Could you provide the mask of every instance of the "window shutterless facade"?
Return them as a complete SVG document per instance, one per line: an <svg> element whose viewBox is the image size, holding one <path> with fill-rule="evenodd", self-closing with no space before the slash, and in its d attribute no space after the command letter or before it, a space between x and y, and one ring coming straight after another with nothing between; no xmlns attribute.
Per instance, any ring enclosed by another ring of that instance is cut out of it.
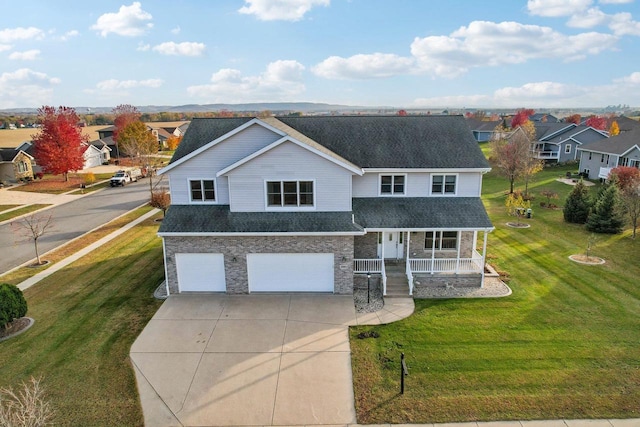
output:
<svg viewBox="0 0 640 427"><path fill-rule="evenodd" d="M455 195L456 193L457 175L432 175L431 187L431 191L432 195Z"/></svg>
<svg viewBox="0 0 640 427"><path fill-rule="evenodd" d="M404 195L405 193L406 175L380 175L380 195Z"/></svg>
<svg viewBox="0 0 640 427"><path fill-rule="evenodd" d="M433 249L438 250L453 250L457 249L458 232L454 231L439 231L433 232L429 231L425 233L425 249L429 250ZM435 239L435 247L434 244L434 237Z"/></svg>
<svg viewBox="0 0 640 427"><path fill-rule="evenodd" d="M212 203L216 201L215 180L207 179L189 179L190 200L193 202L207 202Z"/></svg>
<svg viewBox="0 0 640 427"><path fill-rule="evenodd" d="M314 181L266 181L267 203L267 207L314 207Z"/></svg>

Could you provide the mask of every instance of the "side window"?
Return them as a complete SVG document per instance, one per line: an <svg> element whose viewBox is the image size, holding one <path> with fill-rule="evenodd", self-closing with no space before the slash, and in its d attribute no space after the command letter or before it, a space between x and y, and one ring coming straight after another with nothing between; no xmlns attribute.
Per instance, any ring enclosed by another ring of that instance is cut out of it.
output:
<svg viewBox="0 0 640 427"><path fill-rule="evenodd" d="M190 180L189 184L191 200L193 202L215 202L215 184L214 180L200 179L202 180Z"/></svg>

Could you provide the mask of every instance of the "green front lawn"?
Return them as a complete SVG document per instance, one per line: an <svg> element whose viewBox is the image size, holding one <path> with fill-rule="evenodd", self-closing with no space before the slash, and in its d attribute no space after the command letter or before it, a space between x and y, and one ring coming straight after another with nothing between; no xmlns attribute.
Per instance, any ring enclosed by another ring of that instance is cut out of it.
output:
<svg viewBox="0 0 640 427"><path fill-rule="evenodd" d="M45 207L52 206L49 204L34 204L30 205L27 205L19 209L14 210L9 212L0 213L0 222L6 221L14 218L34 212L39 210ZM11 204L7 206L12 206Z"/></svg>
<svg viewBox="0 0 640 427"><path fill-rule="evenodd" d="M149 219L73 264L47 278L24 293L30 307L27 315L37 320L35 325L22 335L0 343L0 387L15 386L33 376L42 378L51 403L57 414L54 425L73 426L131 426L143 424L141 409L129 357L130 346L160 305L152 296L153 291L163 279L162 250L161 240L156 234L158 225L153 219Z"/></svg>
<svg viewBox="0 0 640 427"><path fill-rule="evenodd" d="M504 226L510 219L505 212L504 203L508 182L492 173L485 176L483 198L496 229L490 236L488 246L489 262L509 274L513 296L500 299L464 300L417 300L415 314L404 321L377 327L356 327L351 330L352 359L358 423L415 423L487 420L578 418L640 418L640 243L630 239L630 230L621 235L599 235L593 254L605 258L607 263L602 266L579 265L568 260L569 255L584 252L589 234L580 226L564 224L561 210L548 210L538 207L544 198L538 195L532 204L534 215L529 229L515 229ZM562 194L556 204L561 205L572 187L555 181L576 166L544 169L531 186L534 194L547 187ZM410 374L406 379L406 394L399 395L400 352L405 352ZM358 332L376 330L381 338L357 339Z"/></svg>

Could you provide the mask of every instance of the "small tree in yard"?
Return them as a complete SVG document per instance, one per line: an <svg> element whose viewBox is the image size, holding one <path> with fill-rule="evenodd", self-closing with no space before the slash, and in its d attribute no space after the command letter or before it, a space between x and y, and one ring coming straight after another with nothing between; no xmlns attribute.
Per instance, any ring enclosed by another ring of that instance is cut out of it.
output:
<svg viewBox="0 0 640 427"><path fill-rule="evenodd" d="M521 194L516 195L510 192L505 203L507 210L508 214L512 216L516 216L518 219L522 218L526 210L530 208L531 204L530 200L524 200ZM522 225L519 221L516 225Z"/></svg>
<svg viewBox="0 0 640 427"><path fill-rule="evenodd" d="M151 199L150 204L154 207L162 210L165 217L166 211L169 207L171 202L170 199L170 195L165 188L159 188L161 189L156 189L152 191Z"/></svg>
<svg viewBox="0 0 640 427"><path fill-rule="evenodd" d="M158 144L157 140L144 123L140 121L136 121L128 124L119 132L119 140L120 150L129 156L137 160L138 165L143 166L148 165L150 161L149 159L153 154L157 154L158 150Z"/></svg>
<svg viewBox="0 0 640 427"><path fill-rule="evenodd" d="M614 181L620 190L620 199L623 211L625 212L632 228L632 238L635 239L638 225L640 218L640 169L629 167L617 167L612 170L610 175L614 177Z"/></svg>
<svg viewBox="0 0 640 427"><path fill-rule="evenodd" d="M491 143L492 155L492 161L496 167L499 174L508 179L510 184L510 193L514 192L514 182L523 175L531 157L530 148L530 143L527 136L523 130L517 130L509 140L501 139L496 139ZM501 135L497 127L495 135Z"/></svg>
<svg viewBox="0 0 640 427"><path fill-rule="evenodd" d="M78 124L79 119L74 109L62 106L57 109L51 106L44 106L38 110L38 119L42 126L40 133L32 135L34 146L34 154L37 162L45 172L64 175L64 181L68 181L68 172L82 169L84 165L84 148L82 143L88 140L88 136L83 134Z"/></svg>
<svg viewBox="0 0 640 427"><path fill-rule="evenodd" d="M624 225L624 221L620 207L620 199L618 187L614 184L609 184L598 196L590 213L586 223L586 227L588 231L599 233L616 234L621 232Z"/></svg>
<svg viewBox="0 0 640 427"><path fill-rule="evenodd" d="M563 211L564 220L567 222L572 223L584 224L587 220L591 206L591 203L588 190L581 179L574 187L567 199L564 206Z"/></svg>
<svg viewBox="0 0 640 427"><path fill-rule="evenodd" d="M37 265L41 265L41 263L38 247L38 239L45 234L52 225L52 215L45 216L31 215L11 223L14 230L28 240L33 240L37 261Z"/></svg>
<svg viewBox="0 0 640 427"><path fill-rule="evenodd" d="M25 316L28 310L27 303L21 290L16 285L4 284L0 284L0 327L5 328L12 322L15 320Z"/></svg>
<svg viewBox="0 0 640 427"><path fill-rule="evenodd" d="M552 208L557 207L551 203L552 198L553 199L558 199L558 193L552 190L548 189L544 189L539 193L543 196L546 197L547 201L545 205L542 207ZM544 203L543 201L541 204Z"/></svg>

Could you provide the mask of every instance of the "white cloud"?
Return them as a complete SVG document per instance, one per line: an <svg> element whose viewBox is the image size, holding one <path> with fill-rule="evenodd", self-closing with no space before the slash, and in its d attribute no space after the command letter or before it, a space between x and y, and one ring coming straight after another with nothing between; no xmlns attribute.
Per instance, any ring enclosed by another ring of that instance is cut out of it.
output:
<svg viewBox="0 0 640 427"><path fill-rule="evenodd" d="M21 27L16 28L0 30L0 43L11 43L20 40L25 40L34 39L38 40L44 38L45 33L41 29L34 27L25 28Z"/></svg>
<svg viewBox="0 0 640 427"><path fill-rule="evenodd" d="M53 86L60 83L60 79L56 78L50 77L44 73L31 70L32 69L25 68L10 72L5 72L0 75L0 108L8 108L50 104L53 93Z"/></svg>
<svg viewBox="0 0 640 427"><path fill-rule="evenodd" d="M62 41L66 41L74 37L80 36L79 35L80 33L76 30L70 30L72 31L67 31L61 38Z"/></svg>
<svg viewBox="0 0 640 427"><path fill-rule="evenodd" d="M150 44L146 44L142 42L139 42L138 45L139 46L135 49L138 51L149 51L151 48Z"/></svg>
<svg viewBox="0 0 640 427"><path fill-rule="evenodd" d="M528 0L527 7L530 14L539 16L550 17L570 16L585 10L592 4L592 0Z"/></svg>
<svg viewBox="0 0 640 427"><path fill-rule="evenodd" d="M285 101L304 92L305 88L302 78L302 73L306 67L296 61L292 60L279 60L270 63L262 74L255 76L243 76L240 70L232 69L222 69L214 73L209 84L192 86L188 87L187 91L190 96L201 99L209 103L217 103L221 102L228 103L272 101Z"/></svg>
<svg viewBox="0 0 640 427"><path fill-rule="evenodd" d="M433 36L422 38L415 38L411 46L411 51L422 70L439 76L454 77L465 72L474 67L524 63L530 60L545 58L567 61L581 59L588 55L594 55L615 45L617 38L612 35L594 32L584 33L568 36L547 27L510 22L497 23L485 21L473 21L466 27L462 27L448 36Z"/></svg>
<svg viewBox="0 0 640 427"><path fill-rule="evenodd" d="M635 0L599 0L599 3L604 4L624 4L631 3Z"/></svg>
<svg viewBox="0 0 640 427"><path fill-rule="evenodd" d="M615 83L621 83L635 85L640 85L640 72L634 72L629 75L621 78L619 78L614 80Z"/></svg>
<svg viewBox="0 0 640 427"><path fill-rule="evenodd" d="M4 51L9 50L13 47L12 46L7 44L0 44L0 52Z"/></svg>
<svg viewBox="0 0 640 427"><path fill-rule="evenodd" d="M200 56L205 52L206 46L204 43L188 42L177 43L173 42L166 42L155 46L151 49L157 52L164 55L194 56Z"/></svg>
<svg viewBox="0 0 640 427"><path fill-rule="evenodd" d="M605 25L610 21L610 16L601 11L599 8L591 8L587 10L573 15L572 15L567 23L568 27L579 28L592 28L599 25Z"/></svg>
<svg viewBox="0 0 640 427"><path fill-rule="evenodd" d="M410 72L414 65L415 61L413 58L403 57L393 54L375 53L373 54L360 54L345 58L334 56L328 58L311 69L314 73L322 77L332 79L355 79L382 78Z"/></svg>
<svg viewBox="0 0 640 427"><path fill-rule="evenodd" d="M615 35L620 36L629 35L640 36L640 22L633 20L632 15L626 12L624 13L619 13L611 16L611 20L609 24L609 28L613 31Z"/></svg>
<svg viewBox="0 0 640 427"><path fill-rule="evenodd" d="M148 29L152 28L153 24L149 22L153 16L147 12L142 10L140 2L134 2L129 6L121 6L117 13L106 13L100 16L95 24L90 28L99 32L101 36L105 37L110 33L117 34L123 36L139 36L145 34Z"/></svg>
<svg viewBox="0 0 640 427"><path fill-rule="evenodd" d="M278 20L293 21L297 21L303 18L305 14L315 6L328 6L331 0L245 0L245 5L237 11L241 13L255 15L258 19L266 21Z"/></svg>
<svg viewBox="0 0 640 427"><path fill-rule="evenodd" d="M607 105L623 103L629 104L640 96L640 72L635 72L627 76L619 78L608 84L588 86L581 86L549 81L528 83L515 87L505 87L497 89L491 94L477 94L466 96L452 96L415 99L411 106L417 107L486 108L515 108L524 106L535 108L543 107L550 108L564 108Z"/></svg>
<svg viewBox="0 0 640 427"><path fill-rule="evenodd" d="M161 79L132 80L125 80L109 79L97 83L96 87L102 91L111 91L115 90L137 88L139 87L156 88L160 87L165 82Z"/></svg>
<svg viewBox="0 0 640 427"><path fill-rule="evenodd" d="M14 60L33 60L37 59L40 54L40 50L34 49L30 50L29 50L22 52L13 52L9 55L9 59Z"/></svg>
<svg viewBox="0 0 640 427"><path fill-rule="evenodd" d="M181 31L181 30L180 26L176 26L178 27L173 28L171 31L172 34L176 35L180 33Z"/></svg>

